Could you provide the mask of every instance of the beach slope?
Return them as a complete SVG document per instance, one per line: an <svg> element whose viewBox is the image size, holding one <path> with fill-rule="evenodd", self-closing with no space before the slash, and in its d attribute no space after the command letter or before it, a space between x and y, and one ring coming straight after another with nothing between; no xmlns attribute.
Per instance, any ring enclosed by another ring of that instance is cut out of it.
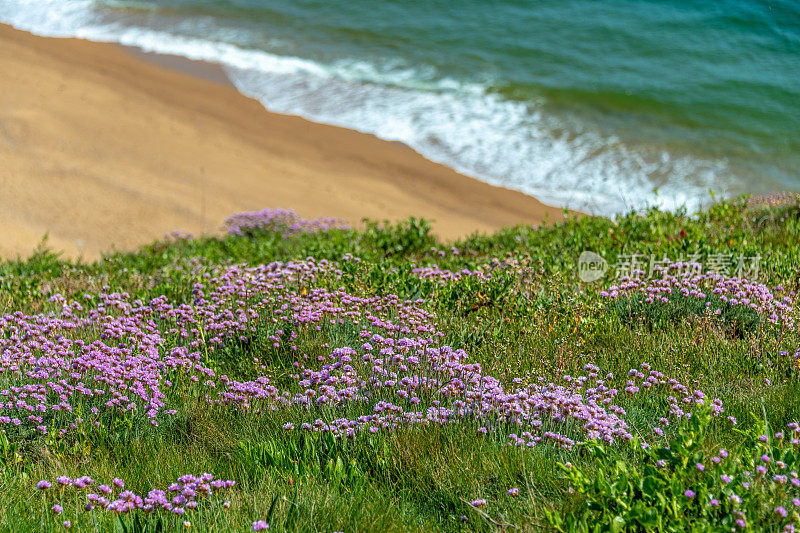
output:
<svg viewBox="0 0 800 533"><path fill-rule="evenodd" d="M0 256L28 255L47 232L50 246L72 257L94 258L113 247L127 250L174 230L217 233L224 218L233 212L271 207L293 208L304 216L336 216L357 224L363 217L392 220L416 215L434 221L434 231L445 239L515 224L561 219L561 210L514 191L491 186L429 161L403 144L384 141L366 134L267 112L259 103L238 93L233 87L210 76L195 76L136 56L116 45L77 40L41 38L0 24Z"/></svg>

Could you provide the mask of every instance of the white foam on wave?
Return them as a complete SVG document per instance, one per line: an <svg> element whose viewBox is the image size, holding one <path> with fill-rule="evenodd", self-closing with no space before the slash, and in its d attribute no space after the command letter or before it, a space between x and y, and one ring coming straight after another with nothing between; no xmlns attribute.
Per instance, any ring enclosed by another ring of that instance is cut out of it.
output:
<svg viewBox="0 0 800 533"><path fill-rule="evenodd" d="M546 202L595 213L609 215L654 204L670 210L683 206L694 210L710 187L720 191L727 169L725 163L672 154L657 147L631 147L617 139L590 131L570 131L546 112L546 105L508 101L487 92L483 86L436 78L435 73L390 64L379 66L363 61L338 61L327 66L300 58L274 55L260 50L245 49L229 43L188 37L104 20L93 11L93 0L3 0L0 4L0 20L44 36L69 36L134 46L152 52L177 55L222 64L241 93L259 100L269 110L374 134L380 138L404 142L429 159L449 165L459 171L487 182L531 194Z"/></svg>
<svg viewBox="0 0 800 533"><path fill-rule="evenodd" d="M230 69L230 76L241 92L258 99L272 111L302 115L313 120L370 132L384 139L402 141L430 159L448 164L457 170L495 184L523 191L555 204L607 215L652 204L673 210L683 205L693 209L724 169L724 164L700 161L690 157L676 157L657 149L647 153L590 132L557 136L540 111L524 103L510 102L488 94L465 94L460 91L423 92L388 86L350 82L338 79L304 78L278 75L263 71ZM662 178L657 196L654 192L653 176Z"/></svg>

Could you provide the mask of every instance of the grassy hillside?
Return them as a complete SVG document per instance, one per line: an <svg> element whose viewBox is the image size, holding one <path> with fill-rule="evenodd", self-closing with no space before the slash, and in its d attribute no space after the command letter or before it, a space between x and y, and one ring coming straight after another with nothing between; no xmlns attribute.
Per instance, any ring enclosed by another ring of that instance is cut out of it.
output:
<svg viewBox="0 0 800 533"><path fill-rule="evenodd" d="M567 218L537 227L517 227L452 243L438 242L420 219L350 230L335 221L300 221L290 213L274 211L231 217L225 238L174 235L132 253L114 253L93 264L71 263L44 248L29 258L0 265L0 529L7 531L92 531L243 530L378 531L522 529L603 530L787 530L800 522L798 432L800 397L796 293L800 286L800 209L796 197L774 197L718 203L701 214L650 212L618 218ZM578 256L593 250L609 263L605 276L592 283L579 279ZM630 267L639 260L644 271L637 279L614 279L619 267ZM650 270L652 259L697 262Z"/></svg>

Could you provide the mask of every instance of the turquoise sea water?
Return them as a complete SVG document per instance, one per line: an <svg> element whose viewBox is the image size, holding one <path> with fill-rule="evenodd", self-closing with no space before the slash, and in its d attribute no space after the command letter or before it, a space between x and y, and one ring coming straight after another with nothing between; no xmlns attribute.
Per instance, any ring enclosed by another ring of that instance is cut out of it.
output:
<svg viewBox="0 0 800 533"><path fill-rule="evenodd" d="M351 0L347 2L305 0L1 0L0 20L43 35L67 35L139 46L146 49L221 63L241 92L259 99L268 109L373 133L383 138L404 141L424 155L483 180L528 192L553 203L605 214L650 204L694 207L709 198L708 189L730 194L800 189L800 1L719 0L715 2L686 0L449 0Z"/></svg>

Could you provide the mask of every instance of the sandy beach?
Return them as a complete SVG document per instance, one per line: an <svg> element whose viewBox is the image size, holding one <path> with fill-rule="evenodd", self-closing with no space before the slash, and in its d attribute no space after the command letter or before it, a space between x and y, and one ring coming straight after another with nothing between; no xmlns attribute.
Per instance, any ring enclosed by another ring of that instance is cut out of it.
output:
<svg viewBox="0 0 800 533"><path fill-rule="evenodd" d="M50 247L73 257L95 258L112 248L131 249L176 229L196 233L217 233L225 217L236 212L271 207L293 208L305 217L336 216L356 224L363 218L398 219L413 215L432 219L436 233L446 238L518 224L561 219L561 211L515 191L491 186L429 161L402 144L384 141L367 134L267 112L261 104L238 93L214 65L199 65L195 76L173 63L148 60L115 45L71 39L40 38L0 24L0 257L27 256L47 233Z"/></svg>

